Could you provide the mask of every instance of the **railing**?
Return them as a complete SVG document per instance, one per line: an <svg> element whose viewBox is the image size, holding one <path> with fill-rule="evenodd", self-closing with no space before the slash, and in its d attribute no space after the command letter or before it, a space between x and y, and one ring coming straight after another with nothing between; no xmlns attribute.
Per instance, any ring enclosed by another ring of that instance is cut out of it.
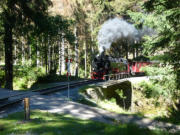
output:
<svg viewBox="0 0 180 135"><path fill-rule="evenodd" d="M104 75L104 79L105 81L110 80L117 80L121 79L128 78L130 77L129 73L125 72L120 73L112 74Z"/></svg>

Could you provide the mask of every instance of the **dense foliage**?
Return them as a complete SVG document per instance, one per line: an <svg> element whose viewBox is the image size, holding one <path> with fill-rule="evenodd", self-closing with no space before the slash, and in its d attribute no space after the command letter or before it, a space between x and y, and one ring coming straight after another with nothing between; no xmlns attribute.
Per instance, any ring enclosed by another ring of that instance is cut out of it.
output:
<svg viewBox="0 0 180 135"><path fill-rule="evenodd" d="M148 88L150 92L154 90L161 95L172 97L173 101L178 98L179 80L179 72L180 68L179 59L180 54L179 49L180 14L179 9L179 1L177 0L151 0L146 1L130 0L116 0L112 1L106 0L94 0L90 1L82 0L65 0L59 1L53 0L52 3L48 0L40 2L30 1L26 2L19 0L15 1L9 0L5 0L0 3L1 7L0 18L0 28L2 32L0 38L0 44L4 44L5 46L0 46L0 50L3 55L0 58L3 66L3 62L6 58L6 72L1 71L1 86L3 86L5 80L11 82L11 81L7 79L7 73L14 73L15 84L18 84L18 78L25 78L22 82L22 86L31 80L30 78L35 81L40 80L47 82L52 75L58 73L56 80L62 80L57 78L62 75L66 74L66 68L65 58L73 58L71 74L74 76L88 77L91 70L91 64L92 60L98 53L97 35L102 24L107 20L114 17L122 18L129 22L134 23L138 29L142 29L144 26L148 26L154 30L154 35L150 37L145 37L142 41L135 45L127 47L127 43L123 41L118 41L112 44L111 52L117 56L122 57L131 56L136 57L142 53L147 56L152 56L151 59L160 61L160 63L164 63L166 67L156 68L149 68L147 72L156 75L161 76L161 79L154 79L152 82L152 87ZM63 12L59 14L50 14L48 11L55 1L64 5ZM7 54L12 54L11 59L12 62L8 63L8 55L4 55L5 50L8 51L7 41L13 41L8 45L12 45L11 52ZM5 27L6 23L10 29L11 27L12 35L6 35ZM12 63L23 68L18 70L14 67L14 72L12 72ZM13 37L9 40L2 40L6 37ZM10 68L7 69L7 65L11 65ZM16 20L12 23L11 19L15 19ZM26 66L27 61L30 65ZM43 69L42 71L37 70L39 69Z"/></svg>
<svg viewBox="0 0 180 135"><path fill-rule="evenodd" d="M151 60L156 61L157 66L144 68L144 70L150 78L150 82L142 82L137 89L140 94L137 98L134 104L143 110L146 110L142 107L149 107L148 110L154 111L159 106L165 106L166 111L171 110L169 112L176 117L174 121L179 124L179 120L180 100L180 32L180 0L0 0L0 83L0 87L11 89L21 89L36 88L35 84L46 84L61 81L66 81L67 65L67 59L72 59L71 66L71 80L90 77L91 68L93 58L99 53L97 37L100 29L104 22L115 17L123 19L130 24L134 25L139 31L148 28L152 30L151 36L140 37L138 41L133 41L132 45L128 44L128 39L120 39L113 42L108 52L115 57L131 58L134 60L147 61ZM126 98L120 89L116 93L124 101ZM108 105L108 101L115 103L115 99L112 98L105 101L105 103L110 109L112 104ZM144 106L140 103L145 102Z"/></svg>
<svg viewBox="0 0 180 135"><path fill-rule="evenodd" d="M58 57L52 56L52 46L57 42L57 39L62 37L66 39L69 43L73 44L74 38L73 34L69 28L69 26L72 22L67 20L60 16L50 16L48 12L47 12L50 5L52 5L51 0L33 1L23 1L19 0L15 1L11 0L5 0L0 2L0 28L2 31L1 36L3 40L4 47L0 48L2 52L5 52L4 59L1 55L5 62L5 87L13 90L13 63L18 65L23 66L28 59L30 59L33 67L34 66L39 63L40 60L36 60L40 57L44 60L40 61L46 65L46 71L49 72L52 70L57 69L55 66L57 62L51 62ZM56 53L58 53L58 47L53 47L53 49L56 49ZM49 59L49 65L47 70L48 59ZM47 44L48 41L48 46Z"/></svg>
<svg viewBox="0 0 180 135"><path fill-rule="evenodd" d="M173 102L173 99L175 99L179 98L180 94L178 92L176 88L175 75L173 72L172 66L166 66L162 67L146 67L144 70L149 77L150 75L150 80L151 80L147 86L145 82L145 85L142 83L143 86L145 91L144 91L146 96L149 97L156 98L163 97L166 101L166 99L171 102Z"/></svg>
<svg viewBox="0 0 180 135"><path fill-rule="evenodd" d="M17 65L22 66L28 61L30 61L32 67L36 66L45 68L46 74L50 74L53 72L58 72L60 75L66 73L65 57L73 58L72 70L72 74L83 77L88 77L91 70L91 64L92 60L98 52L97 35L101 25L108 19L115 16L124 17L128 9L135 11L139 8L138 2L137 0L119 1L98 0L88 1L82 0L78 1L74 0L73 1L65 0L60 1L56 0L48 1L50 0L34 1L23 1L19 0L15 1L11 0L5 0L0 3L1 8L0 15L0 28L2 32L0 34L1 44L5 46L0 46L0 51L2 54L0 57L1 61L1 65L5 64L5 87L12 89L13 78L13 65ZM51 10L51 8L56 7L56 4L63 4L64 8L58 13L59 8ZM129 51L125 49L124 51ZM123 52L123 57L125 54ZM15 73L14 77L16 77Z"/></svg>
<svg viewBox="0 0 180 135"><path fill-rule="evenodd" d="M149 0L143 3L141 12L129 12L129 16L130 15L134 21L137 27L147 26L153 29L156 32L150 37L144 37L143 50L144 54L150 57L151 61L152 60L158 61L160 67L152 67L144 69L148 75L153 76L157 76L151 79L151 83L143 85L145 94L148 97L156 97L157 99L160 97L164 98L164 100L168 101L171 105L175 103L178 106L180 102L179 100L180 94L180 68L179 59L180 53L179 49L180 45L179 39L180 35L180 8L179 10L180 4L179 0ZM175 105L174 107L177 111L178 108Z"/></svg>
<svg viewBox="0 0 180 135"><path fill-rule="evenodd" d="M179 89L179 64L179 58L180 54L179 50L180 41L179 43L180 31L180 27L179 23L180 17L180 9L179 11L180 2L177 0L150 0L146 2L145 2L143 6L143 12L140 12L136 13L132 12L130 14L131 16L135 21L137 25L145 25L150 27L154 29L156 33L155 35L151 37L147 37L145 40L144 47L144 52L146 55L150 55L155 56L160 60L164 63L167 63L173 66L173 71L176 75L177 82L177 86Z"/></svg>

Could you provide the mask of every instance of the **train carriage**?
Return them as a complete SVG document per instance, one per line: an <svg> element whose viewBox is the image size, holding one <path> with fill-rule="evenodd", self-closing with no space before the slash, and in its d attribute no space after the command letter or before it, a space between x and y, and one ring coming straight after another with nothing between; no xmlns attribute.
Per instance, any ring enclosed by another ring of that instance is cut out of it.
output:
<svg viewBox="0 0 180 135"><path fill-rule="evenodd" d="M144 70L143 72L142 68L149 65L152 65L152 62L142 61L132 61L128 63L128 72L132 75L145 75Z"/></svg>

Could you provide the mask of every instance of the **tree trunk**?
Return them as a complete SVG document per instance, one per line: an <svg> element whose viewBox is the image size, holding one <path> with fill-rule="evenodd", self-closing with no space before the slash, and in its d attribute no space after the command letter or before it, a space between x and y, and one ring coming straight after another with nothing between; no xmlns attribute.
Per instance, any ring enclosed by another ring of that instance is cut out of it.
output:
<svg viewBox="0 0 180 135"><path fill-rule="evenodd" d="M5 88L9 89L13 89L13 54L12 56L13 52L12 46L13 42L12 35L12 30L13 28L11 22L11 17L7 15L6 16L7 22L4 23L4 27L5 33L4 37L5 53Z"/></svg>
<svg viewBox="0 0 180 135"><path fill-rule="evenodd" d="M56 64L55 55L55 43L52 44L52 49L51 62L53 72L56 73L55 68L55 62Z"/></svg>
<svg viewBox="0 0 180 135"><path fill-rule="evenodd" d="M32 51L31 49L31 45L29 45L29 56L31 66L32 64L32 59L31 55Z"/></svg>
<svg viewBox="0 0 180 135"><path fill-rule="evenodd" d="M86 41L84 41L85 53L85 79L87 76L87 50Z"/></svg>
<svg viewBox="0 0 180 135"><path fill-rule="evenodd" d="M93 46L93 42L94 40L92 32L93 34L93 22L91 20L91 26L90 24L91 28L91 41L92 43L90 47L91 54L90 61L90 74L92 71L92 65L91 67L92 64L94 51ZM92 14L92 13L91 12L91 14Z"/></svg>
<svg viewBox="0 0 180 135"><path fill-rule="evenodd" d="M14 64L17 65L17 61L16 56L17 58L16 50L17 52L17 45L15 43L14 48Z"/></svg>
<svg viewBox="0 0 180 135"><path fill-rule="evenodd" d="M59 67L59 75L61 75L61 72L62 65L61 61L62 63L61 58L61 43L59 38L58 45L58 53Z"/></svg>
<svg viewBox="0 0 180 135"><path fill-rule="evenodd" d="M48 70L49 74L51 70L51 65L52 67L51 62L51 45L49 43L48 50Z"/></svg>
<svg viewBox="0 0 180 135"><path fill-rule="evenodd" d="M26 64L25 63L25 52L24 43L22 40L21 43L22 41L21 45L21 49L22 53L21 51L22 57L21 55L22 59L22 65ZM21 39L23 40L23 38Z"/></svg>
<svg viewBox="0 0 180 135"><path fill-rule="evenodd" d="M41 56L40 54L41 58L40 62L41 61L40 63L42 68L43 66L43 49L41 49ZM41 48L43 48L43 44L44 42L42 37L42 39Z"/></svg>
<svg viewBox="0 0 180 135"><path fill-rule="evenodd" d="M61 57L62 69L61 68L62 73L65 72L65 43L64 36L62 36L62 40L61 51L61 55L62 53Z"/></svg>
<svg viewBox="0 0 180 135"><path fill-rule="evenodd" d="M78 70L79 68L78 69L79 65L79 61L78 63L79 58L79 54L78 41L77 34L77 30L76 26L74 31L75 39L75 73L74 73L77 78L78 76Z"/></svg>
<svg viewBox="0 0 180 135"><path fill-rule="evenodd" d="M23 44L21 44L21 50L22 52L21 53L22 65L26 64L25 63L24 48Z"/></svg>
<svg viewBox="0 0 180 135"><path fill-rule="evenodd" d="M38 68L40 65L40 57L39 44L37 40L36 49L36 54L37 52L36 57L37 55L36 60L36 64Z"/></svg>
<svg viewBox="0 0 180 135"><path fill-rule="evenodd" d="M51 67L51 47L49 39L49 36L48 39L48 73L50 73Z"/></svg>
<svg viewBox="0 0 180 135"><path fill-rule="evenodd" d="M133 48L133 60L136 56L135 55L135 48Z"/></svg>
<svg viewBox="0 0 180 135"><path fill-rule="evenodd" d="M139 51L137 47L136 49L136 57L138 57L139 53Z"/></svg>
<svg viewBox="0 0 180 135"><path fill-rule="evenodd" d="M46 72L46 76L48 73L48 63L47 50L47 44L45 42L45 62Z"/></svg>
<svg viewBox="0 0 180 135"><path fill-rule="evenodd" d="M4 46L1 45L1 41L0 43L0 63L1 63L4 57L4 51L5 53L4 49Z"/></svg>
<svg viewBox="0 0 180 135"><path fill-rule="evenodd" d="M126 58L128 61L129 56L128 58L129 54L128 56L129 50L129 45L127 41L126 50Z"/></svg>

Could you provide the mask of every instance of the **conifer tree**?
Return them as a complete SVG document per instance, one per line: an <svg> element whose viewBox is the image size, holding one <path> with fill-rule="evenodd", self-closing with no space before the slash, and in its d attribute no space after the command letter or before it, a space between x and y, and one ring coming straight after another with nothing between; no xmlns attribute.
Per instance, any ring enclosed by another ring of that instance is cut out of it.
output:
<svg viewBox="0 0 180 135"><path fill-rule="evenodd" d="M13 43L13 36L15 32L22 31L23 27L29 25L40 26L42 27L46 25L43 25L45 20L45 16L47 15L47 11L48 7L51 3L50 0L40 0L36 1L36 0L31 1L27 0L2 0L0 3L1 8L2 12L1 11L3 26L4 36L5 56L5 79L6 81L5 88L12 89L13 89Z"/></svg>

